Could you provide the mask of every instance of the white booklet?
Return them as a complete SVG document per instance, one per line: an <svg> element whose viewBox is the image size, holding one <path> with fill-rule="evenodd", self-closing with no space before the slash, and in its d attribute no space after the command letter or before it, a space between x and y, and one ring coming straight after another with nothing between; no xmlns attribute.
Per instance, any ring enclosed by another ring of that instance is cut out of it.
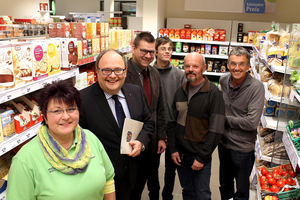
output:
<svg viewBox="0 0 300 200"><path fill-rule="evenodd" d="M122 154L130 154L132 151L132 147L129 143L130 141L134 141L137 137L142 129L144 123L139 121L134 120L127 118L125 118L122 134L120 152Z"/></svg>

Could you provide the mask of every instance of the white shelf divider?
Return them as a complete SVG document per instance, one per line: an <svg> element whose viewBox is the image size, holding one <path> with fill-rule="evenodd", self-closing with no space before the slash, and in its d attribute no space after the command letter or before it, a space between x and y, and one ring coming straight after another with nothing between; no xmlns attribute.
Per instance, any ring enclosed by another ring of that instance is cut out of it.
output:
<svg viewBox="0 0 300 200"><path fill-rule="evenodd" d="M223 45L228 46L230 42L228 41L212 41L196 40L180 39L170 39L174 42L192 43L205 44L219 45Z"/></svg>
<svg viewBox="0 0 300 200"><path fill-rule="evenodd" d="M224 59L228 59L228 56L226 55L222 55L208 54L201 54L203 57L208 58ZM172 55L177 56L185 56L189 54L190 53L179 53L173 52Z"/></svg>
<svg viewBox="0 0 300 200"><path fill-rule="evenodd" d="M236 46L249 47L253 47L253 44L251 43L246 43L234 42L230 42L230 46Z"/></svg>

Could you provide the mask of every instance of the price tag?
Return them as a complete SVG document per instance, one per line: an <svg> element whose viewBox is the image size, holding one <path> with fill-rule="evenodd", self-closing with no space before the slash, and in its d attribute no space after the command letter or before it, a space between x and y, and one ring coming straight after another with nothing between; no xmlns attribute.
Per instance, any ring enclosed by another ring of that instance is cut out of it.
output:
<svg viewBox="0 0 300 200"><path fill-rule="evenodd" d="M40 82L39 83L39 87L40 89L44 88L44 87L46 84L46 82L44 81Z"/></svg>
<svg viewBox="0 0 300 200"><path fill-rule="evenodd" d="M23 95L27 94L31 92L31 88L29 87L25 87L21 88L21 94Z"/></svg>
<svg viewBox="0 0 300 200"><path fill-rule="evenodd" d="M52 80L52 82L57 81L63 80L59 77L54 77Z"/></svg>
<svg viewBox="0 0 300 200"><path fill-rule="evenodd" d="M265 98L267 101L270 100L271 95L270 94L269 89L268 91L267 87L265 87Z"/></svg>
<svg viewBox="0 0 300 200"><path fill-rule="evenodd" d="M260 150L260 145L258 140L260 139L258 137L255 144L255 149L256 155L259 161L261 159Z"/></svg>
<svg viewBox="0 0 300 200"><path fill-rule="evenodd" d="M0 103L6 102L5 101L5 95L0 95Z"/></svg>
<svg viewBox="0 0 300 200"><path fill-rule="evenodd" d="M262 127L265 128L266 128L266 125L267 123L265 118L262 114L261 119Z"/></svg>
<svg viewBox="0 0 300 200"><path fill-rule="evenodd" d="M22 143L23 142L27 141L30 137L31 139L31 135L30 131L25 132L22 136L21 139Z"/></svg>
<svg viewBox="0 0 300 200"><path fill-rule="evenodd" d="M74 70L75 71L70 71L70 72L69 76L70 74L70 78L76 76L76 71Z"/></svg>
<svg viewBox="0 0 300 200"><path fill-rule="evenodd" d="M290 94L289 98L291 102L293 102L295 97L296 93L294 89L292 89L290 93Z"/></svg>
<svg viewBox="0 0 300 200"><path fill-rule="evenodd" d="M1 144L0 149L0 155L2 155L9 151L11 149L9 143L4 143L6 144Z"/></svg>
<svg viewBox="0 0 300 200"><path fill-rule="evenodd" d="M283 135L283 136L282 140L284 145L290 161L293 167L294 171L296 171L297 163L298 165L298 158L297 151L296 151L294 146L292 145L294 145L289 137L290 137L286 131L285 131Z"/></svg>
<svg viewBox="0 0 300 200"><path fill-rule="evenodd" d="M21 145L21 139L18 135L14 140L10 142L10 145L12 149L19 145L20 143Z"/></svg>
<svg viewBox="0 0 300 200"><path fill-rule="evenodd" d="M11 94L7 94L6 97L6 101L8 101L12 99L12 95Z"/></svg>

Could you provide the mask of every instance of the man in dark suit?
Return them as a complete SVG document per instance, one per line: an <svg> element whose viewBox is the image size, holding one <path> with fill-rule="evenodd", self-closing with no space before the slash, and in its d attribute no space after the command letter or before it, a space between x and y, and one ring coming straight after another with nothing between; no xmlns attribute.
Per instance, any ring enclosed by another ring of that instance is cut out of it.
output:
<svg viewBox="0 0 300 200"><path fill-rule="evenodd" d="M131 195L131 200L140 200L143 189L146 182L148 187L150 200L159 200L159 190L160 188L158 176L158 171L161 153L166 149L166 145L165 141L166 137L166 125L163 90L162 88L159 71L149 64L154 60L155 48L155 39L150 33L144 32L136 36L132 48L133 57L128 62L128 73L125 82L134 84L140 86L143 90L143 95L155 124L155 130L152 139L152 144L146 156L140 159L139 166L143 166L139 168L137 184Z"/></svg>
<svg viewBox="0 0 300 200"><path fill-rule="evenodd" d="M127 74L127 70L125 58L123 54L115 50L106 50L98 55L96 62L96 66L98 74L98 82L87 88L81 91L82 105L82 109L79 122L81 127L91 130L100 140L104 146L106 151L112 162L115 169L115 178L116 200L130 200L130 194L136 183L138 167L138 157L141 152L148 148L154 129L154 124L149 111L143 97L142 91L140 87L130 84L124 84L125 78ZM122 127L124 122L124 117L133 119L144 123L143 127L136 140L129 143L133 148L132 152L128 155L120 154L120 147L122 131ZM120 115L125 115L121 121ZM121 107L122 113L117 109Z"/></svg>

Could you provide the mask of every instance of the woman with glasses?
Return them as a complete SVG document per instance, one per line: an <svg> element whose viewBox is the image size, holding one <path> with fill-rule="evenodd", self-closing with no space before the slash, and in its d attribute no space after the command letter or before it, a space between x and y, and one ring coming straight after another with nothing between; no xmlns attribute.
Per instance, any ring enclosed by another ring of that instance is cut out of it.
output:
<svg viewBox="0 0 300 200"><path fill-rule="evenodd" d="M7 193L7 200L13 200L20 199L24 200L28 199L47 199L64 200L69 199L76 200L89 199L87 200L100 199L111 200L115 199L114 176L114 168L101 143L94 134L87 130L83 129L78 125L79 119L79 112L81 109L81 100L80 95L76 88L70 83L66 81L57 81L47 85L40 91L38 101L43 117L42 125L36 137L23 147L13 159L9 174Z"/></svg>

